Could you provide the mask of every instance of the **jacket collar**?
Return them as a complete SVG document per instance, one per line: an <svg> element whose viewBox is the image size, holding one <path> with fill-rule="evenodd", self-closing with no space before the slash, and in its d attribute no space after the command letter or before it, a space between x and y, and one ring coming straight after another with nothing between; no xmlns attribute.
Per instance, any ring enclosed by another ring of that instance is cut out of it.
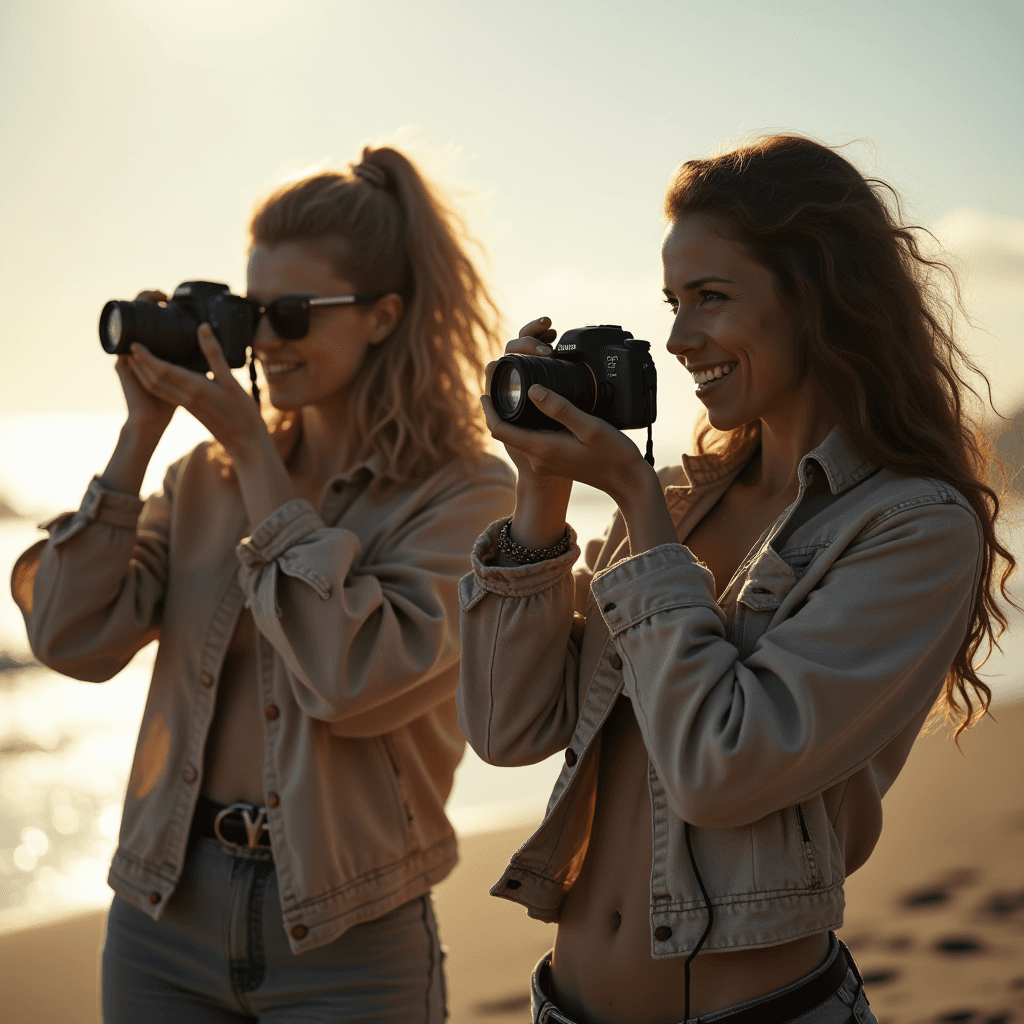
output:
<svg viewBox="0 0 1024 1024"><path fill-rule="evenodd" d="M695 505L710 492L720 496L761 447L760 429L752 432L742 445L726 457L713 453L695 456L684 454L682 458L682 468L686 483L668 486L665 490L670 510L682 515L688 507ZM810 482L809 462L813 460L821 467L825 474L832 493L837 494L856 484L877 468L856 452L839 426L835 426L819 445L802 457L798 471L802 489Z"/></svg>
<svg viewBox="0 0 1024 1024"><path fill-rule="evenodd" d="M801 460L799 471L801 485L808 485L807 465L810 460L817 462L826 475L830 489L833 494L838 494L858 483L877 468L874 464L863 458L851 445L839 426L835 426L821 444L806 454Z"/></svg>

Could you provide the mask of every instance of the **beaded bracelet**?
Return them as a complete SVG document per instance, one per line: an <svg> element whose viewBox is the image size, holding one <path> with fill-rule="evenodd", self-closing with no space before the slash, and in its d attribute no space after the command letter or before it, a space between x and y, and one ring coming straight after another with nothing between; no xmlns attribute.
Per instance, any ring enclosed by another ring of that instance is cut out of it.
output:
<svg viewBox="0 0 1024 1024"><path fill-rule="evenodd" d="M528 548L518 544L510 536L510 528L511 520L507 520L499 533L498 544L498 551L508 558L520 564L532 564L560 556L568 550L571 544L570 534L568 525L562 538L553 545L545 548L537 549Z"/></svg>

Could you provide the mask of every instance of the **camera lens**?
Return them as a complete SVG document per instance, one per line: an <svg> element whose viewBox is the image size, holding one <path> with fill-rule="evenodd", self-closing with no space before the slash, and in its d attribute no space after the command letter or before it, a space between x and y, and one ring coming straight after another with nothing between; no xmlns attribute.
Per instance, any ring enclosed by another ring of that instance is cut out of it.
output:
<svg viewBox="0 0 1024 1024"><path fill-rule="evenodd" d="M104 347L108 352L116 352L121 339L122 329L122 319L120 309L115 305L108 318L106 324Z"/></svg>
<svg viewBox="0 0 1024 1024"><path fill-rule="evenodd" d="M510 355L500 358L492 378L490 396L500 417L519 426L535 429L562 429L560 424L541 413L528 397L529 388L534 384L539 384L569 400L576 407L589 413L594 410L596 403L596 382L592 371L585 363L552 357Z"/></svg>
<svg viewBox="0 0 1024 1024"><path fill-rule="evenodd" d="M192 368L206 369L206 362L196 340L197 317L193 312L174 302L164 306L149 301L123 301L113 300L104 305L99 324L100 341L105 351L112 354L127 353L134 342L141 343L155 355L170 362Z"/></svg>
<svg viewBox="0 0 1024 1024"><path fill-rule="evenodd" d="M502 418L515 413L522 401L523 391L521 378L517 369L511 364L499 365L494 377L491 388L492 400Z"/></svg>

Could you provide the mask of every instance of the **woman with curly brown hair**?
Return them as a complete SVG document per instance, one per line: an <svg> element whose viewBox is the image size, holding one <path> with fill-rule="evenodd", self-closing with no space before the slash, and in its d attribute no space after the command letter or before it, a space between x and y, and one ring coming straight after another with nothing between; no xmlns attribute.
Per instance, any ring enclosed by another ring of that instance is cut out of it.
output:
<svg viewBox="0 0 1024 1024"><path fill-rule="evenodd" d="M456 840L443 808L465 745L456 725L455 695L459 657L456 587L479 529L512 506L512 474L485 449L486 432L473 394L495 335L496 311L466 252L460 224L410 161L392 148L366 149L350 173L321 173L281 188L260 205L252 219L247 288L257 326L252 349L263 369L269 401L263 412L236 382L208 325L198 331L210 376L165 363L138 344L117 362L129 416L105 473L92 481L81 509L49 524L50 536L21 556L12 581L36 656L57 671L85 680L107 680L152 638L160 641L109 882L115 891L103 955L103 1015L107 1022L442 1021L446 1015L442 956L429 891L456 863ZM137 495L154 448L178 405L195 415L215 437L169 468L162 492L142 503Z"/></svg>
<svg viewBox="0 0 1024 1024"><path fill-rule="evenodd" d="M986 450L967 420L965 371L974 369L953 336L953 312L932 282L941 267L924 256L885 183L866 179L836 151L802 137L771 136L719 157L682 164L668 190L663 254L665 297L674 316L667 348L690 371L707 415L697 433L697 454L656 475L626 436L536 384L528 397L565 431L530 432L500 420L485 398L490 427L520 468L515 515L488 528L474 549L474 573L462 581L463 633L460 721L476 752L493 764L524 765L565 749L566 760L542 824L491 891L559 926L553 953L538 964L533 988L535 1021L626 1024L874 1021L854 962L833 932L843 923L844 877L866 862L881 832L881 803L932 709L966 727L990 702L974 664L1006 622L997 600L1014 560L994 534L999 501L988 485ZM585 568L572 572L578 549L564 516L574 479L603 489L619 509L605 537L587 545ZM526 326L506 350L546 356L556 335L544 317Z"/></svg>

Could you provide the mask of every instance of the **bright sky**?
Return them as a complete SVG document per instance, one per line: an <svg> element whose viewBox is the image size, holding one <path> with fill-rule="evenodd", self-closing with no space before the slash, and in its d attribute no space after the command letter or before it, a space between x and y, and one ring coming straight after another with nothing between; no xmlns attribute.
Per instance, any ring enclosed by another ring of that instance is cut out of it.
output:
<svg viewBox="0 0 1024 1024"><path fill-rule="evenodd" d="M490 257L488 272L511 328L544 313L563 328L597 322L620 323L653 343L661 371L659 441L678 453L697 409L690 381L663 351L669 316L660 302L660 203L674 166L760 129L791 129L843 144L859 165L898 186L915 221L935 227L963 259L973 311L989 332L972 340L1008 404L1024 396L1024 374L1014 354L1024 307L1024 9L1017 0L811 2L404 2L169 0L7 0L0 5L0 324L6 413L119 412L124 408L110 360L99 348L95 324L104 300L193 278L222 280L244 291L244 229L254 200L284 176L314 165L345 165L364 141L388 139L412 149L442 180L463 188L461 203Z"/></svg>

